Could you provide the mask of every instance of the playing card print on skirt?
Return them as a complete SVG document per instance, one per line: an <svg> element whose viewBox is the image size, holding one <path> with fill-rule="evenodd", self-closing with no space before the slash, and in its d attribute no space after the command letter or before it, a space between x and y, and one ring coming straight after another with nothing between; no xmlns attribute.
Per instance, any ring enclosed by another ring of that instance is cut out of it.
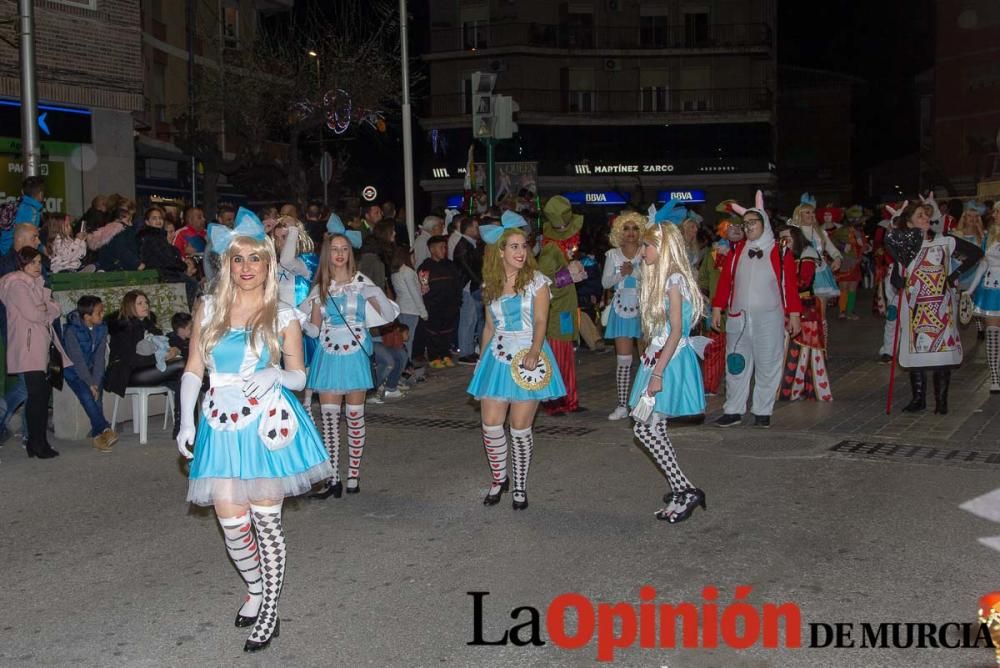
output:
<svg viewBox="0 0 1000 668"><path fill-rule="evenodd" d="M242 385L228 384L210 388L202 405L203 411L197 427L187 501L200 505L211 505L216 502L246 504L250 502L273 501L307 492L314 483L332 476L327 453L321 439L301 405L288 390L278 387L255 404L242 396ZM217 378L237 376L248 354L247 333L242 330L230 330L214 348L206 365ZM282 448L273 450L266 446L261 433L262 425L276 418L279 422L267 423L267 431L274 430L277 438L280 434L282 418L290 432ZM268 365L268 354L265 346L254 368L260 370ZM279 401L286 406L285 412L275 406ZM292 421L298 426L291 430ZM272 407L276 413L269 417Z"/></svg>
<svg viewBox="0 0 1000 668"><path fill-rule="evenodd" d="M344 393L359 390L366 390L373 387L369 357L372 346L367 329L357 324L351 326L330 324L325 319L320 334L320 345L310 365L306 386L314 391Z"/></svg>
<svg viewBox="0 0 1000 668"><path fill-rule="evenodd" d="M779 400L810 400L829 401L833 399L822 346L822 322L815 320L802 322L802 329L799 335L789 343L778 396Z"/></svg>

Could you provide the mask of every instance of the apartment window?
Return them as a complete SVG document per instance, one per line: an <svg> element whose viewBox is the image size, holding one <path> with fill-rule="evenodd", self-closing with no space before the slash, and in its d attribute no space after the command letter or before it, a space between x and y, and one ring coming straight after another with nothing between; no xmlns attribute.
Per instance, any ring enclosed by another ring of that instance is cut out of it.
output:
<svg viewBox="0 0 1000 668"><path fill-rule="evenodd" d="M667 70L644 69L640 71L640 96L639 107L641 112L663 112L669 110L669 89L668 85L669 75Z"/></svg>
<svg viewBox="0 0 1000 668"><path fill-rule="evenodd" d="M684 11L685 44L688 47L696 47L707 46L709 43L709 15L708 10L688 10Z"/></svg>
<svg viewBox="0 0 1000 668"><path fill-rule="evenodd" d="M487 48L489 44L488 34L489 22L489 6L484 4L461 7L460 15L462 28L462 48L466 50L475 50Z"/></svg>
<svg viewBox="0 0 1000 668"><path fill-rule="evenodd" d="M150 0L150 16L153 20L163 22L163 4L162 0Z"/></svg>
<svg viewBox="0 0 1000 668"><path fill-rule="evenodd" d="M52 3L73 7L93 10L97 10L97 0L51 0Z"/></svg>
<svg viewBox="0 0 1000 668"><path fill-rule="evenodd" d="M595 77L593 69L571 68L567 72L567 111L574 113L591 113L596 111Z"/></svg>
<svg viewBox="0 0 1000 668"><path fill-rule="evenodd" d="M235 4L226 4L223 9L223 34L225 47L230 48L235 48L239 45L240 32L239 7Z"/></svg>
<svg viewBox="0 0 1000 668"><path fill-rule="evenodd" d="M467 75L463 80L462 97L462 113L468 115L472 114L472 101L473 97L472 90L472 83L471 76Z"/></svg>
<svg viewBox="0 0 1000 668"><path fill-rule="evenodd" d="M585 4L562 4L560 8L560 23L561 27L560 42L560 48L594 48L594 19L593 8Z"/></svg>
<svg viewBox="0 0 1000 668"><path fill-rule="evenodd" d="M151 77L149 95L155 106L160 106L164 104L166 100L166 91L165 87L166 75L166 65L163 63L157 63L153 62L151 70ZM164 120L158 118L155 120Z"/></svg>
<svg viewBox="0 0 1000 668"><path fill-rule="evenodd" d="M681 101L681 111L691 112L698 111L705 111L711 109L711 92L710 88L711 72L709 66L698 66L696 67L683 67L680 72L680 90L677 91Z"/></svg>
<svg viewBox="0 0 1000 668"><path fill-rule="evenodd" d="M658 48L665 48L669 46L668 20L668 16L640 16L640 44L643 47Z"/></svg>

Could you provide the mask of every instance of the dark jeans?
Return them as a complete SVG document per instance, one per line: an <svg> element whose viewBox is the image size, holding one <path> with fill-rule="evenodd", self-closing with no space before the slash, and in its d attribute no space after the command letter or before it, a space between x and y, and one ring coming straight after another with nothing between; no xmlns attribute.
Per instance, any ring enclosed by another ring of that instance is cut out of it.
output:
<svg viewBox="0 0 1000 668"><path fill-rule="evenodd" d="M48 416L48 411L51 388L44 371L29 371L21 373L27 389L27 397L25 411L27 419L28 435L27 450L36 454L43 452L49 448L46 435Z"/></svg>
<svg viewBox="0 0 1000 668"><path fill-rule="evenodd" d="M96 401L90 388L76 373L72 367L67 367L64 372L64 380L74 392L87 415L91 423L91 431L90 436L94 437L102 433L111 426L104 417L101 401L102 393L99 391Z"/></svg>
<svg viewBox="0 0 1000 668"><path fill-rule="evenodd" d="M397 390L400 377L406 366L407 360L407 354L405 348L392 348L384 345L380 342L375 342L373 351L376 360L378 377L375 384L379 387L384 381L386 390Z"/></svg>
<svg viewBox="0 0 1000 668"><path fill-rule="evenodd" d="M450 310L442 313L429 312L429 318L425 327L427 352L429 359L433 360L449 356L452 339L456 334L458 315L457 311Z"/></svg>
<svg viewBox="0 0 1000 668"><path fill-rule="evenodd" d="M154 366L133 370L128 383L129 387L147 387L164 386L171 390L174 396L175 431L179 423L180 413L180 378L183 373L186 362L182 359L177 359L166 363L166 370L161 372Z"/></svg>

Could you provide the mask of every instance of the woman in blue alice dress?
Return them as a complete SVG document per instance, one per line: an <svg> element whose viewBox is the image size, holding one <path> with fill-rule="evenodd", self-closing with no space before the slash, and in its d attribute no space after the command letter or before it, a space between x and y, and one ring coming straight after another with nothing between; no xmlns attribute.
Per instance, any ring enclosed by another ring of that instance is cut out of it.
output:
<svg viewBox="0 0 1000 668"><path fill-rule="evenodd" d="M689 335L692 326L701 316L705 302L687 259L687 252L681 233L674 224L653 224L644 235L643 257L644 263L640 301L644 331L650 342L643 354L630 399L630 406L639 410L639 404L653 402L646 419L635 419L634 434L648 451L669 482L671 490L664 498L668 505L655 512L657 519L675 523L686 520L698 505L705 507L705 493L693 485L680 468L667 431L667 418L704 413L703 382L696 348L709 341L700 337L695 341Z"/></svg>
<svg viewBox="0 0 1000 668"><path fill-rule="evenodd" d="M969 286L974 306L974 315L984 321L986 328L987 357L991 380L990 389L991 394L1000 394L1000 206L995 206L993 215L984 244L986 253L979 263Z"/></svg>
<svg viewBox="0 0 1000 668"><path fill-rule="evenodd" d="M360 493L360 467L366 442L365 399L367 391L374 386L370 358L373 346L368 329L392 322L398 316L399 308L367 277L356 271L353 249L361 246L360 233L343 231L328 234L323 243L318 271L313 289L301 308L309 317L306 333L318 335L318 348L310 364L306 387L319 394L321 410L321 433L330 457L333 473L322 490L313 495L318 498L341 497L344 487L340 479L339 461L340 439L339 423L342 401L347 425L348 463L347 494Z"/></svg>
<svg viewBox="0 0 1000 668"><path fill-rule="evenodd" d="M614 288L603 338L614 340L617 359L616 371L617 405L614 411L608 416L608 420L619 420L628 417L627 403L631 381L634 340L641 337L641 321L639 313L639 277L641 265L641 235L647 219L637 212L627 212L620 215L614 220L609 237L612 247L606 254L602 283L605 290Z"/></svg>
<svg viewBox="0 0 1000 668"><path fill-rule="evenodd" d="M205 298L196 313L190 351L180 389L181 416L177 442L180 453L191 460L188 500L194 504L214 506L230 557L247 585L247 593L234 623L239 627L253 626L244 651L265 649L280 632L277 604L284 576L286 554L281 515L283 498L307 492L314 483L329 477L331 468L316 429L292 393L305 385L301 329L294 311L278 305L275 252L259 220L250 211L239 209L233 230L214 224L208 228L214 249L221 254L221 269L213 294ZM197 431L193 419L204 372L209 372L210 386L202 401Z"/></svg>
<svg viewBox="0 0 1000 668"><path fill-rule="evenodd" d="M491 471L491 485L483 504L496 505L509 486L507 471L507 441L504 425L510 413L511 458L514 486L512 507L517 511L527 507L526 483L533 450L532 426L539 402L559 398L567 393L552 352L545 338L550 297L549 288L551 281L535 269L535 261L522 228L528 225L521 216L509 211L504 213L502 225L487 225L480 228L481 238L488 244L483 265L483 300L485 305L484 348L467 391L481 402L483 444Z"/></svg>

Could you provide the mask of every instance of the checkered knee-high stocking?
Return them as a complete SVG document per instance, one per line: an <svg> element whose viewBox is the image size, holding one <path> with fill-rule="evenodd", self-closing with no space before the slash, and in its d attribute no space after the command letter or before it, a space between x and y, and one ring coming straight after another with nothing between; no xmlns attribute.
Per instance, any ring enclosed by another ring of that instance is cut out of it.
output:
<svg viewBox="0 0 1000 668"><path fill-rule="evenodd" d="M224 535L224 542L229 556L247 586L247 595L238 613L240 617L253 618L257 616L262 602L262 580L257 541L253 533L250 512L233 518L217 517Z"/></svg>
<svg viewBox="0 0 1000 668"><path fill-rule="evenodd" d="M637 421L634 427L634 434L649 452L667 479L673 492L676 493L695 487L681 470L677 461L675 451L667 433L667 425L666 420L660 420L651 426Z"/></svg>
<svg viewBox="0 0 1000 668"><path fill-rule="evenodd" d="M312 420L314 424L316 424L315 415L313 409L313 390L309 389L305 389L302 402L304 407Z"/></svg>
<svg viewBox="0 0 1000 668"><path fill-rule="evenodd" d="M357 405L345 404L345 412L348 431L347 431L349 459L347 488L352 489L358 487L359 471L366 441L365 408L364 404Z"/></svg>
<svg viewBox="0 0 1000 668"><path fill-rule="evenodd" d="M328 453L333 473L330 484L335 484L340 481L339 464L339 452L340 438L339 427L340 405L330 404L321 404L321 432L323 441Z"/></svg>
<svg viewBox="0 0 1000 668"><path fill-rule="evenodd" d="M631 381L632 356L618 355L616 373L617 390L618 406L623 407L627 406Z"/></svg>
<svg viewBox="0 0 1000 668"><path fill-rule="evenodd" d="M510 431L513 475L514 479L514 491L512 496L515 501L524 501L526 497L526 484L533 451L533 434L531 428L520 430L512 428Z"/></svg>
<svg viewBox="0 0 1000 668"><path fill-rule="evenodd" d="M1000 327L992 326L987 326L986 332L987 358L990 372L991 386L991 390L995 390L1000 389Z"/></svg>
<svg viewBox="0 0 1000 668"><path fill-rule="evenodd" d="M268 506L251 505L251 513L257 533L263 583L263 598L259 613L248 640L255 643L262 643L269 640L278 628L278 603L283 581L286 558L286 547L281 515L282 505Z"/></svg>
<svg viewBox="0 0 1000 668"><path fill-rule="evenodd" d="M483 424L482 429L483 442L488 462L491 472L491 483L490 494L498 493L502 484L507 478L507 466L508 446L503 424L494 426Z"/></svg>

